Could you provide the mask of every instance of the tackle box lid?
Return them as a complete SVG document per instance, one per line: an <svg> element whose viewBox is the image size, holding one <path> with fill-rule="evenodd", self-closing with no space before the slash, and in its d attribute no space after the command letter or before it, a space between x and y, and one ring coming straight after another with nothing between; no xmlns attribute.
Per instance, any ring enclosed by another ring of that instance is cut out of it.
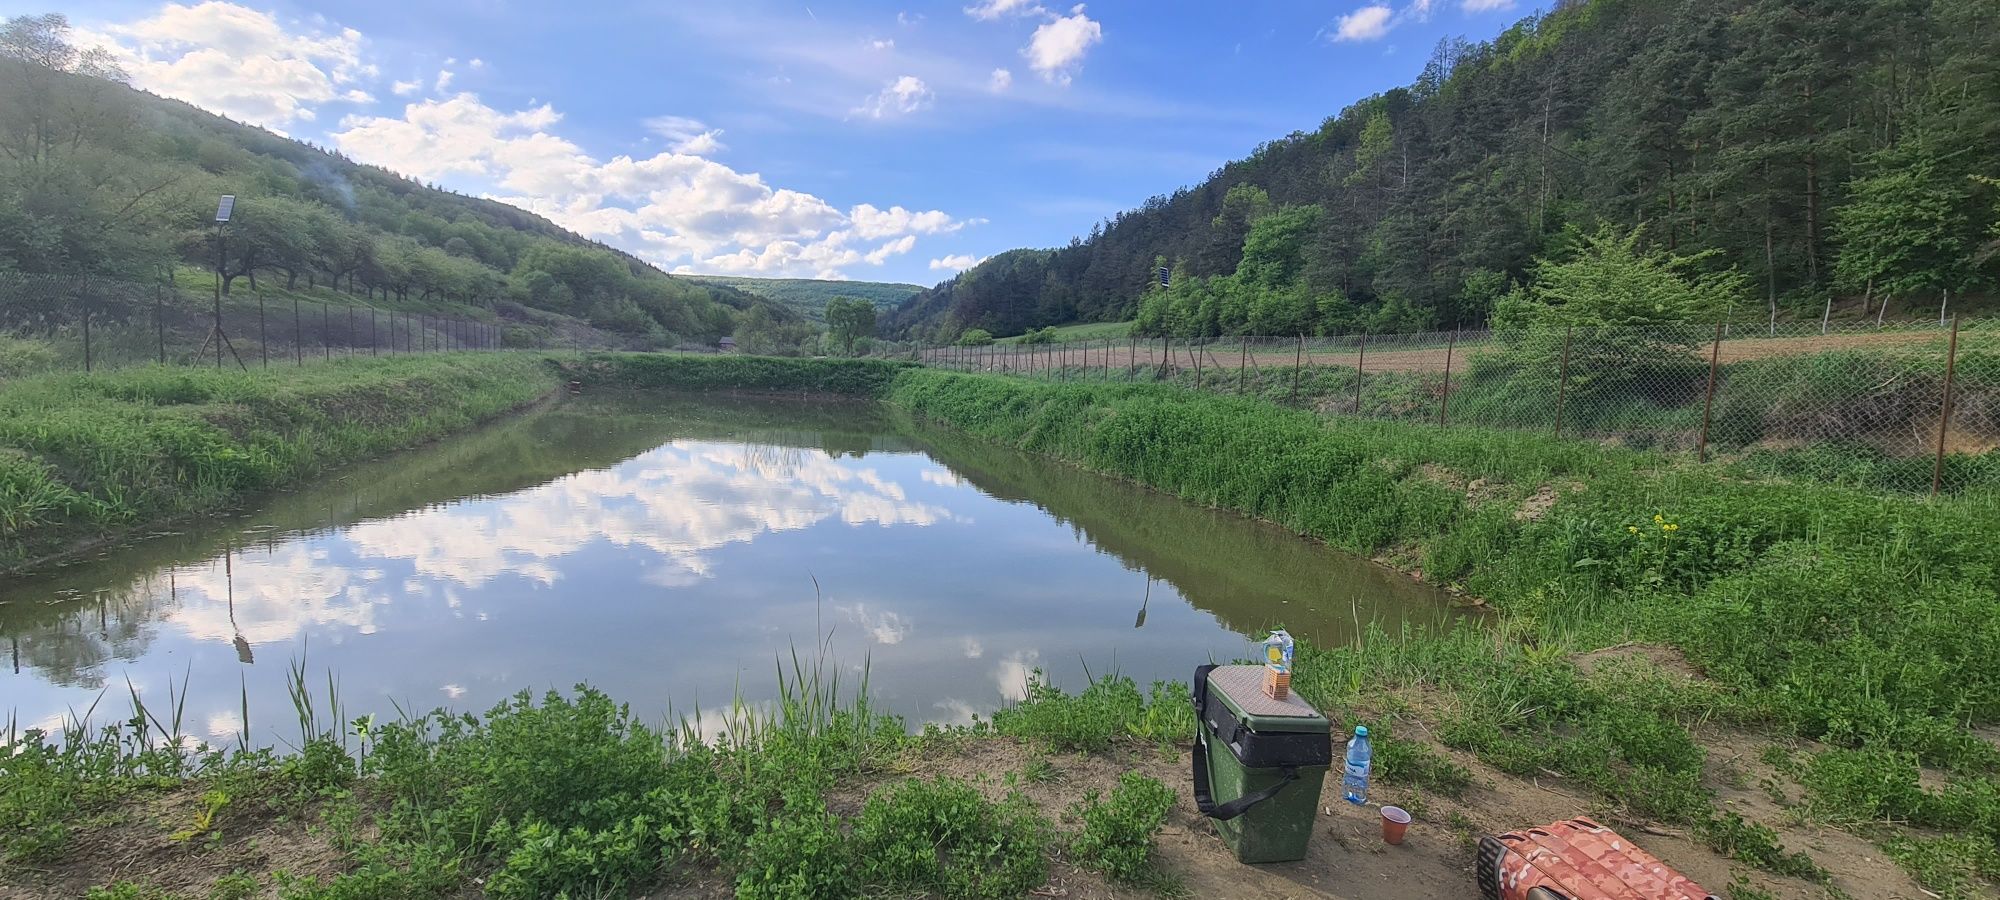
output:
<svg viewBox="0 0 2000 900"><path fill-rule="evenodd" d="M1232 714L1246 727L1255 732L1330 733L1330 724L1327 718L1292 691L1283 701L1272 699L1263 689L1265 667L1257 665L1216 666L1209 674L1209 690L1226 704Z"/></svg>

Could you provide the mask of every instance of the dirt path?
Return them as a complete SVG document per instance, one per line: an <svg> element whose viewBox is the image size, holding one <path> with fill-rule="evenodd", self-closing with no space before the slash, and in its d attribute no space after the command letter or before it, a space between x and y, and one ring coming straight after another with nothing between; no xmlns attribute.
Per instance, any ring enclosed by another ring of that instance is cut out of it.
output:
<svg viewBox="0 0 2000 900"><path fill-rule="evenodd" d="M1500 344L1488 338L1451 347L1435 341L1420 348L1396 349L1392 343L1363 351L1307 346L1303 348L1283 339L1255 339L1249 349L1235 339L1226 338L1195 348L1179 340L1164 348L1161 341L1100 341L1041 346L999 345L926 351L924 362L963 370L1029 374L1066 370L1072 373L1091 372L1122 381L1133 367L1156 372L1165 365L1178 373L1199 369L1228 372L1291 367L1300 361L1309 366L1351 368L1362 364L1369 373L1441 373L1446 369L1448 350L1452 369L1461 371L1474 357L1500 351ZM1780 337L1726 338L1721 345L1720 360L1724 364L1774 357L1804 355L1836 350L1897 348L1939 340L1942 334L1930 329ZM1693 355L1707 359L1705 351Z"/></svg>

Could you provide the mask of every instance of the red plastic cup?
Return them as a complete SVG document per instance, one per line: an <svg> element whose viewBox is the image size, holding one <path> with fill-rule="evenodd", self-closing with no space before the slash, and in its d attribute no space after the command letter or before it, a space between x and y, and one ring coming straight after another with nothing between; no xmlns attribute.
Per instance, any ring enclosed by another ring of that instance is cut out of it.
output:
<svg viewBox="0 0 2000 900"><path fill-rule="evenodd" d="M1411 820L1410 814L1401 808L1393 806L1383 806L1381 810L1382 822L1382 833L1384 841L1391 845L1401 845Z"/></svg>

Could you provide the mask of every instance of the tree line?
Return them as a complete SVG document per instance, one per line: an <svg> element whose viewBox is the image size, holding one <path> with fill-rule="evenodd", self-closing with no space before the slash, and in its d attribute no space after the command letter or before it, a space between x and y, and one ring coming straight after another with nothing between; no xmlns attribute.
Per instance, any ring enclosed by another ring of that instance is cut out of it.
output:
<svg viewBox="0 0 2000 900"><path fill-rule="evenodd" d="M63 15L18 16L0 23L0 273L158 281L176 269L221 273L224 292L271 286L330 289L379 302L449 304L494 308L509 304L573 317L603 329L667 342L710 341L727 333L771 351L797 351L816 331L795 311L724 285L673 278L634 257L585 239L517 207L444 191L328 151L133 89L107 53L77 48ZM225 231L213 223L217 197L228 193L239 199Z"/></svg>
<svg viewBox="0 0 2000 900"><path fill-rule="evenodd" d="M888 332L943 340L971 327L1009 335L1052 323L1140 318L1145 328L1203 333L1318 333L1448 327L1486 322L1502 297L1533 282L1539 266L1577 256L1593 238L1633 241L1633 253L1666 254L1711 273L1742 275L1727 303L1738 316L1830 311L1835 303L1880 315L1890 300L1948 302L1953 295L1993 290L2000 277L2000 5L1988 0L1569 0L1484 42L1441 41L1413 84L1356 102L1312 132L1287 135L1218 170L1200 184L1151 199L1058 249L1005 252L910 300L886 319ZM1172 288L1157 289L1158 267L1172 270Z"/></svg>

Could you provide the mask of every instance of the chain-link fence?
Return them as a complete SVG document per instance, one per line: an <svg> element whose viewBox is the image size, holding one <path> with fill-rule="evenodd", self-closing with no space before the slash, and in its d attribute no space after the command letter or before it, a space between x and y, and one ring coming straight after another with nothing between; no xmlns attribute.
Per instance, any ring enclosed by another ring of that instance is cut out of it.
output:
<svg viewBox="0 0 2000 900"><path fill-rule="evenodd" d="M140 364L195 365L251 369L352 357L495 349L532 345L530 337L497 321L480 321L423 311L308 298L296 292L273 294L240 288L220 300L195 296L166 282L151 284L97 278L0 275L0 377L66 370L92 371Z"/></svg>
<svg viewBox="0 0 2000 900"><path fill-rule="evenodd" d="M1721 460L1774 476L1812 478L1863 487L1915 492L2000 491L2000 417L2000 322L1955 320L1942 324L1829 328L1817 323L1768 326L1706 326L1454 332L1326 337L1125 338L1064 343L917 347L902 355L944 368L1053 379L1119 382L1168 381L1219 393L1247 395L1327 413L1431 424L1524 429L1636 448L1687 452L1704 461Z"/></svg>

